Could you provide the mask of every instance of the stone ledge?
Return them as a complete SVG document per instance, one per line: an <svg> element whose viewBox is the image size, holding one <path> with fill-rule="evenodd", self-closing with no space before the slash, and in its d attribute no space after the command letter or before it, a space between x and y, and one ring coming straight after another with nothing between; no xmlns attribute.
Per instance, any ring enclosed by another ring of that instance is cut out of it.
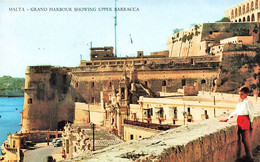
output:
<svg viewBox="0 0 260 162"><path fill-rule="evenodd" d="M237 145L237 135L236 133L237 129L235 119L231 119L228 123L219 122L219 119L209 119L197 123L193 123L187 126L183 126L160 133L150 137L118 144L99 151L94 152L91 154L79 156L67 161L131 161L198 161L235 161L237 157L236 153ZM254 120L254 130L250 134L252 141L252 147L254 148L260 144L260 115L258 112ZM242 146L242 155L244 154L244 150Z"/></svg>

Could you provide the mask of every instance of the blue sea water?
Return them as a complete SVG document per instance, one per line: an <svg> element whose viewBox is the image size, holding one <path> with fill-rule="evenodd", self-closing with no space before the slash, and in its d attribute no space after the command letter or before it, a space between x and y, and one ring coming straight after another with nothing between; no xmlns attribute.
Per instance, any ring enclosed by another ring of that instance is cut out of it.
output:
<svg viewBox="0 0 260 162"><path fill-rule="evenodd" d="M0 123L0 145L5 141L7 140L7 134L10 133L14 133L20 131L21 127L19 124L20 122L21 124L21 115L20 113L23 109L23 104L24 98L22 97L0 97L0 116L1 114ZM0 153L1 155L1 151Z"/></svg>

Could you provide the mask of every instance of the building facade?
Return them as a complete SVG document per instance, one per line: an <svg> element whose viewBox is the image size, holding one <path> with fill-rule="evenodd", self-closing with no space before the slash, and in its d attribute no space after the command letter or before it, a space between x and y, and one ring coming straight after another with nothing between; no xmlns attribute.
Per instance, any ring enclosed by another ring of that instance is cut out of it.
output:
<svg viewBox="0 0 260 162"><path fill-rule="evenodd" d="M258 0L245 0L245 1L230 8L226 10L225 11L225 17L227 17L233 22L260 22L260 10L259 5L260 7L260 1Z"/></svg>

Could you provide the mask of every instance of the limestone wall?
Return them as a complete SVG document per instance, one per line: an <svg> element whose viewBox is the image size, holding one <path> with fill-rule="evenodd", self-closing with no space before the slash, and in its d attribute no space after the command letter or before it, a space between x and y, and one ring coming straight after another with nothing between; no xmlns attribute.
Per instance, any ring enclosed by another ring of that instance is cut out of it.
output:
<svg viewBox="0 0 260 162"><path fill-rule="evenodd" d="M92 154L78 157L72 160L102 161L148 161L152 160L161 161L176 161L180 162L185 161L227 161L225 162L234 161L237 157L237 128L235 120L234 118L227 123L219 122L219 119L211 119L185 126L180 127L166 131L151 137L130 141L98 151ZM250 132L250 137L252 140L252 147L254 148L258 145L260 145L260 113L258 113L254 120L253 131ZM242 146L242 155L244 155L244 150Z"/></svg>

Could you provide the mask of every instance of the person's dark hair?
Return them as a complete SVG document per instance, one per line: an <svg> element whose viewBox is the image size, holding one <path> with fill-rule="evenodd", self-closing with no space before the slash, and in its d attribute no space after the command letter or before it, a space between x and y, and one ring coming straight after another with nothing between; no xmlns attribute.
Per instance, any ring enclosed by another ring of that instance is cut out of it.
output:
<svg viewBox="0 0 260 162"><path fill-rule="evenodd" d="M243 93L249 94L250 91L248 87L244 87L240 89L240 92L245 92Z"/></svg>

